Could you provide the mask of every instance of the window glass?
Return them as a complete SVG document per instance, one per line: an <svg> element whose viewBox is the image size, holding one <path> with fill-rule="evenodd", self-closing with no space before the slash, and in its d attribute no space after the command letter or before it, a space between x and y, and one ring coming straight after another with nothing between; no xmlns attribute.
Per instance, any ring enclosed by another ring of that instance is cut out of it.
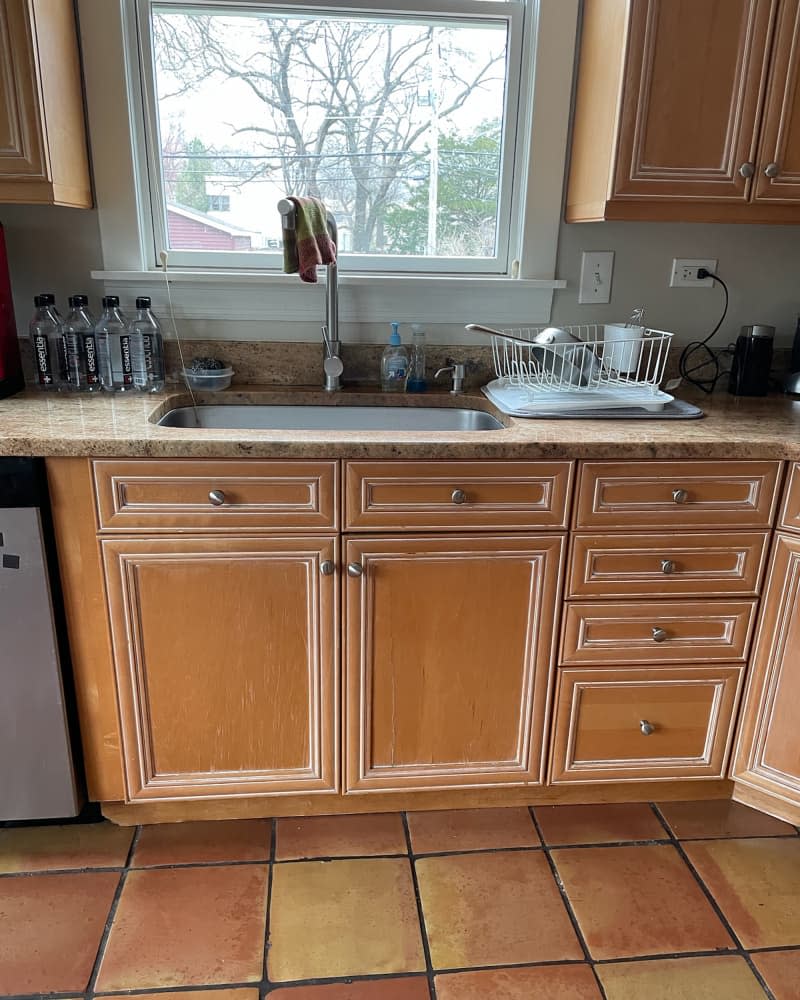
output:
<svg viewBox="0 0 800 1000"><path fill-rule="evenodd" d="M155 4L152 8L154 95L163 223L170 249L273 252L282 247L277 201L287 194L320 196L338 219L341 252L399 258L497 258L502 198L505 91L508 72L508 25L506 20L434 18L255 9L234 11L205 6Z"/></svg>

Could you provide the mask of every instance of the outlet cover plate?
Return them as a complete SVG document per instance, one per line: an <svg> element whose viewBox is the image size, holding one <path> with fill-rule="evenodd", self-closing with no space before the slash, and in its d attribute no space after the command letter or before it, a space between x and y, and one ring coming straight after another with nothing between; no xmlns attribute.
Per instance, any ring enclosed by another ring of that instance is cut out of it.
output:
<svg viewBox="0 0 800 1000"><path fill-rule="evenodd" d="M717 259L694 259L674 258L672 264L672 268L669 285L671 287L714 287L714 278L697 279L696 274L698 269L703 268L716 273Z"/></svg>
<svg viewBox="0 0 800 1000"><path fill-rule="evenodd" d="M614 257L614 251L605 252L582 252L581 274L578 300L579 304L604 303L610 302Z"/></svg>

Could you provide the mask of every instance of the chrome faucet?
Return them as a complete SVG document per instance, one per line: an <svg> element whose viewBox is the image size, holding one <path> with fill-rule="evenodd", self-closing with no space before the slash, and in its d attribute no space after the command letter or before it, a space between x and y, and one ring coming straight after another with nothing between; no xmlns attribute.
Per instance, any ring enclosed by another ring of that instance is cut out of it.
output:
<svg viewBox="0 0 800 1000"><path fill-rule="evenodd" d="M322 333L324 353L323 362L323 386L326 391L332 392L341 390L341 377L344 367L341 357L341 346L338 329L338 274L336 262L327 265L326 292L326 312L325 323L322 327ZM294 203L288 199L281 199L278 203L278 210L282 218L283 229L292 230L296 229L296 212ZM326 220L329 236L338 252L338 230L335 218L331 212L327 210Z"/></svg>

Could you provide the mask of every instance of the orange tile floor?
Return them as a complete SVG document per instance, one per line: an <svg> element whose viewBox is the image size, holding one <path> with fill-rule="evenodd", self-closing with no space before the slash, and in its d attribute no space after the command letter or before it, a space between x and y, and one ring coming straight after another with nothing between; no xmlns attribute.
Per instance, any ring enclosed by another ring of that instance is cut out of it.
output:
<svg viewBox="0 0 800 1000"><path fill-rule="evenodd" d="M800 999L800 838L795 828L731 802L519 808L184 824L122 829L108 824L1 828L0 833L0 996L157 996L171 1000L418 1000L751 1000Z"/></svg>

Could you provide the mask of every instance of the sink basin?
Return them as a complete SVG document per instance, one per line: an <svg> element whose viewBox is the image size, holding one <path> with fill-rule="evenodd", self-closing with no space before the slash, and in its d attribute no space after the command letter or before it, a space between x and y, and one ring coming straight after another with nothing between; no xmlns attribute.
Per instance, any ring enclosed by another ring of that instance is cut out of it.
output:
<svg viewBox="0 0 800 1000"><path fill-rule="evenodd" d="M288 430L407 431L487 431L503 429L503 424L485 411L462 408L436 407L325 405L221 405L198 405L196 413L192 406L178 407L166 413L158 422L160 426L193 428Z"/></svg>

